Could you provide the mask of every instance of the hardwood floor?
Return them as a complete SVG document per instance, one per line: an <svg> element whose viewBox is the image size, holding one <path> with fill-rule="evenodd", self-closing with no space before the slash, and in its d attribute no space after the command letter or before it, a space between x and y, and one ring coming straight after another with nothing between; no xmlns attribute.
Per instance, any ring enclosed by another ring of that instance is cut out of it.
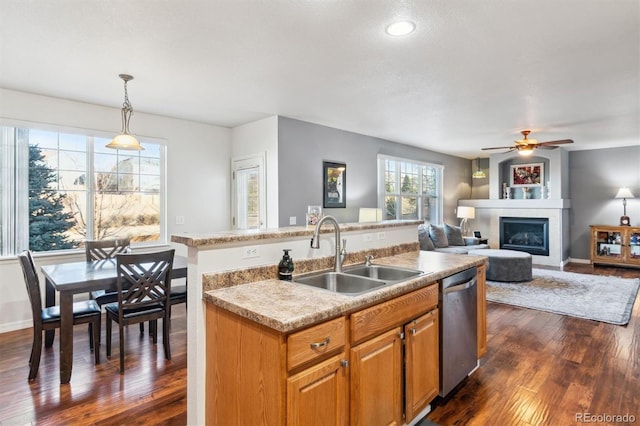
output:
<svg viewBox="0 0 640 426"><path fill-rule="evenodd" d="M640 298L637 297L630 322L627 326L619 326L494 303L488 303L488 352L481 362L480 368L470 376L454 394L435 402L427 418L441 425L566 425L581 424L579 416L616 415L632 415L636 419L630 423L640 422ZM621 276L627 278L640 277L640 270L606 267L597 267L592 269L590 265L570 264L563 269L571 272ZM613 424L613 421L600 421L596 424Z"/></svg>
<svg viewBox="0 0 640 426"><path fill-rule="evenodd" d="M624 327L492 303L488 304L488 351L479 368L453 395L436 401L428 418L441 425L577 425L576 413L596 415L635 415L635 422L640 422L640 302L636 301L631 321ZM44 350L38 377L31 385L27 382L31 329L0 334L0 426L32 424L41 425L186 425L186 314L184 305L176 305L173 312L171 337L172 361L164 360L161 338L155 347L148 336L141 337L137 327L128 327L126 369L124 376L118 375L117 332L112 360L106 360L103 332L100 366L94 366L86 327L76 327L73 376L69 385L59 385L58 338L53 348ZM640 278L640 270L573 264L563 268L568 271Z"/></svg>
<svg viewBox="0 0 640 426"><path fill-rule="evenodd" d="M178 304L172 308L171 343L172 360L165 360L161 332L155 346L148 334L141 336L137 325L128 327L125 336L126 369L124 375L119 375L118 335L116 323L114 330L111 359L106 358L104 320L102 333L101 362L97 367L93 362L93 354L89 349L87 326L74 327L74 360L72 377L70 385L59 385L59 340L57 334L53 348L44 348L37 378L33 383L28 383L28 361L32 340L32 329L27 329L0 334L0 425L161 425L186 425L186 356L187 334L185 304Z"/></svg>

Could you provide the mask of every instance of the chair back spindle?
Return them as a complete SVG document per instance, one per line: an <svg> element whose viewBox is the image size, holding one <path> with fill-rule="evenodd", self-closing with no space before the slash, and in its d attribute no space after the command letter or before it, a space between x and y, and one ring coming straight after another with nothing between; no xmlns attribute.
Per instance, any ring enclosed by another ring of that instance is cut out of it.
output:
<svg viewBox="0 0 640 426"><path fill-rule="evenodd" d="M119 254L128 253L130 250L130 238L119 238L121 239L99 240L89 240L85 241L85 249L87 261L92 261L109 259L113 259Z"/></svg>

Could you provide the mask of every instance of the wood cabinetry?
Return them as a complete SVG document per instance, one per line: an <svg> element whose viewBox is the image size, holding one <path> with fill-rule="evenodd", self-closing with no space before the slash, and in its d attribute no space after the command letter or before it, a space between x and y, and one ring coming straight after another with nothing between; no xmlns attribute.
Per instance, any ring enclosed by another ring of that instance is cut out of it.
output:
<svg viewBox="0 0 640 426"><path fill-rule="evenodd" d="M621 266L640 267L640 227L618 226L591 225L591 235L590 256L592 264L608 264Z"/></svg>
<svg viewBox="0 0 640 426"><path fill-rule="evenodd" d="M348 371L346 364L345 353L338 355L305 370L287 379L287 425L348 425L349 386Z"/></svg>
<svg viewBox="0 0 640 426"><path fill-rule="evenodd" d="M437 396L439 389L439 317L438 308L433 310L405 325L404 329L405 339L405 366L406 370L405 397L405 413L407 422L415 418Z"/></svg>
<svg viewBox="0 0 640 426"><path fill-rule="evenodd" d="M439 391L439 338L438 283L433 283L427 286L341 317L331 319L292 333L282 333L209 303L206 304L206 425L242 424L295 425L335 425L408 424L427 407ZM484 268L480 266L478 279L484 300ZM486 327L478 324L479 342L486 341ZM484 324L485 310L479 316Z"/></svg>
<svg viewBox="0 0 640 426"><path fill-rule="evenodd" d="M396 425L409 422L426 407L437 394L439 386L439 377L438 286L435 284L352 314L351 319L351 336L354 343L364 341L351 349L352 370L351 375L351 425L387 424Z"/></svg>
<svg viewBox="0 0 640 426"><path fill-rule="evenodd" d="M364 426L377 424L384 425L402 425L402 376L403 370L402 347L402 327L397 327L379 336L371 339L351 349L351 360L352 364L351 377L351 424Z"/></svg>
<svg viewBox="0 0 640 426"><path fill-rule="evenodd" d="M483 357L486 353L487 349L487 343L486 298L486 265L481 265L477 267L477 301L478 305L477 310L477 355L478 359Z"/></svg>

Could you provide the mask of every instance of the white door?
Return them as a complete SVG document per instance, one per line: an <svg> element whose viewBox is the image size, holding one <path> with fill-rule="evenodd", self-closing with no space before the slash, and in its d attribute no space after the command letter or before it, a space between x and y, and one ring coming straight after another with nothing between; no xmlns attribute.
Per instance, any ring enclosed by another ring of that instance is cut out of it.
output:
<svg viewBox="0 0 640 426"><path fill-rule="evenodd" d="M232 224L233 229L261 229L266 227L265 154L257 154L253 156L232 159Z"/></svg>

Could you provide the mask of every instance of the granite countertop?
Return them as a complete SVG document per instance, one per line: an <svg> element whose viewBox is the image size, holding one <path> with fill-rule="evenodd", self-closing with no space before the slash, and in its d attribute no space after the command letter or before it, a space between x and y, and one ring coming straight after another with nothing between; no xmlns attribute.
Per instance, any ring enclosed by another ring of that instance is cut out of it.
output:
<svg viewBox="0 0 640 426"><path fill-rule="evenodd" d="M373 260L373 264L396 266L422 270L425 274L403 282L391 285L357 296L350 296L291 282L274 279L265 280L203 292L205 301L280 332L287 333L312 325L319 322L354 312L368 306L387 300L426 286L462 270L487 263L487 257L424 251L415 251Z"/></svg>
<svg viewBox="0 0 640 426"><path fill-rule="evenodd" d="M193 247L211 246L221 244L250 241L309 236L313 234L315 226L292 226L290 227L277 228L262 230L233 230L223 231L207 234L180 234L171 236L171 241ZM357 231L379 229L422 224L424 221L410 220L386 220L379 222L347 223L339 225L341 232ZM321 228L321 233L326 233L333 232L331 225Z"/></svg>

